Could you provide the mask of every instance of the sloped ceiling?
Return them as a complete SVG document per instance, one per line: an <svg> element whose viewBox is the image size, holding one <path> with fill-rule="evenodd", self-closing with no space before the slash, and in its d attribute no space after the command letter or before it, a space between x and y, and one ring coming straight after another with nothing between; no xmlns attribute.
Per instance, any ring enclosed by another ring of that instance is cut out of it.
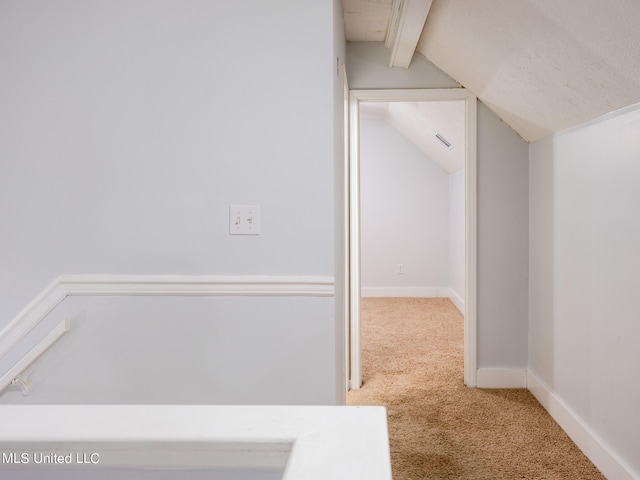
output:
<svg viewBox="0 0 640 480"><path fill-rule="evenodd" d="M640 1L634 0L472 0L434 0L416 50L477 96L527 141L534 141L547 135L587 121L624 106L640 102ZM381 25L389 21L393 0L343 0L347 41L382 41Z"/></svg>
<svg viewBox="0 0 640 480"><path fill-rule="evenodd" d="M360 104L360 113L361 117L385 120L402 135L410 141L430 159L448 173L456 172L464 167L465 157L465 106L464 101L431 101L429 102L374 102L368 103L364 102ZM448 147L436 138L437 133L452 145Z"/></svg>

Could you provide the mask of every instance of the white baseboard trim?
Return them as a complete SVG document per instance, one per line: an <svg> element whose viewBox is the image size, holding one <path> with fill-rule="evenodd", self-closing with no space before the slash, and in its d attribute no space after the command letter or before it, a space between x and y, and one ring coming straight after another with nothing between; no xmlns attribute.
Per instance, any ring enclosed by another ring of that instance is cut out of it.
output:
<svg viewBox="0 0 640 480"><path fill-rule="evenodd" d="M601 472L607 479L624 480L633 480L639 478L638 472L632 474L632 469L613 454L605 444L573 410L530 370L527 370L527 384L528 388L536 398L574 442Z"/></svg>
<svg viewBox="0 0 640 480"><path fill-rule="evenodd" d="M102 296L106 295L167 296L299 296L312 297L333 297L335 288L333 277L311 276L203 276L181 275L64 275L57 278L8 324L0 333L0 359L8 352L59 304L68 296L83 295Z"/></svg>
<svg viewBox="0 0 640 480"><path fill-rule="evenodd" d="M527 388L527 369L487 368L478 368L476 374L476 386L479 388Z"/></svg>
<svg viewBox="0 0 640 480"><path fill-rule="evenodd" d="M449 290L450 292L448 296L449 298L459 311L464 315L465 313L465 303L464 298L460 297L457 292L450 288Z"/></svg>
<svg viewBox="0 0 640 480"><path fill-rule="evenodd" d="M449 298L459 311L464 315L465 311L465 301L454 290L449 287L361 287L361 296L364 298L381 298L385 297L394 298Z"/></svg>
<svg viewBox="0 0 640 480"><path fill-rule="evenodd" d="M428 298L449 297L451 288L446 287L361 287L361 296L367 298L391 297L396 298L402 297L413 298Z"/></svg>

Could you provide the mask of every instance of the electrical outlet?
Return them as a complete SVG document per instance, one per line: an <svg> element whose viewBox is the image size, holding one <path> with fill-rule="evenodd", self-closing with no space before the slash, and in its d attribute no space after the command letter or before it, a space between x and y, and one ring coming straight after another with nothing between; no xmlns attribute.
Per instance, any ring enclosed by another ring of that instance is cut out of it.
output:
<svg viewBox="0 0 640 480"><path fill-rule="evenodd" d="M404 274L404 264L397 264L397 274Z"/></svg>
<svg viewBox="0 0 640 480"><path fill-rule="evenodd" d="M258 205L245 206L241 205L231 205L229 211L229 235L260 235L260 206Z"/></svg>

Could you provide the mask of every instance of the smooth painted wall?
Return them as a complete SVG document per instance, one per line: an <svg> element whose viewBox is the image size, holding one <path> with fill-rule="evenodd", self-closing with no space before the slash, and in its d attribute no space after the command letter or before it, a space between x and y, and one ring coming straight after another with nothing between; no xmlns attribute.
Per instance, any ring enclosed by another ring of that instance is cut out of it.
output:
<svg viewBox="0 0 640 480"><path fill-rule="evenodd" d="M0 247L0 329L60 274L303 275L334 276L337 243L342 236L336 229L336 168L342 148L336 144L336 131L342 131L336 76L336 57L344 47L344 39L335 23L337 2L251 1L224 3L201 0L77 1L76 0L0 2L0 170L0 222L3 232ZM338 319L332 297L322 309L310 308L303 319L292 309L284 318L303 322L302 332L293 334L274 325L273 342L299 344L298 356L319 360L308 363L293 355L288 361L310 365L301 384L292 383L277 399L285 403L291 390L311 392L304 400L294 393L295 400L323 404L337 402L338 355L336 341ZM229 212L231 204L259 204L261 208L261 236L229 236ZM248 332L256 329L266 305L254 305L256 315L239 318ZM170 322L159 303L149 305L144 315ZM319 328L332 334L312 338ZM200 303L202 316L206 318L209 305ZM122 306L126 318L135 305ZM313 385L319 377L324 388L318 390ZM114 352L108 347L105 358Z"/></svg>
<svg viewBox="0 0 640 480"><path fill-rule="evenodd" d="M382 119L360 118L360 198L361 220L361 283L363 296L377 292L397 292L401 296L412 296L412 292L449 286L449 181L448 174L387 122ZM404 266L404 274L397 274L398 263Z"/></svg>
<svg viewBox="0 0 640 480"><path fill-rule="evenodd" d="M333 52L335 60L335 69L333 73L333 96L334 174L333 188L334 206L334 249L335 325L335 396L337 404L346 404L346 397L348 377L347 370L347 336L348 307L347 303L348 271L347 213L345 209L347 202L347 196L345 188L348 164L348 154L346 150L348 143L348 85L345 66L346 58L346 44L342 4L342 0L333 0Z"/></svg>
<svg viewBox="0 0 640 480"><path fill-rule="evenodd" d="M71 329L23 373L23 378L31 379L30 393L23 397L19 387L12 387L0 396L0 404L303 404L330 403L335 381L333 370L319 367L332 360L325 349L313 346L333 344L334 338L333 324L326 319L331 318L333 306L331 299L276 296L219 297L149 296L124 297L112 296L93 297L69 296L49 317L47 321L71 320ZM310 372L315 373L313 381L305 381Z"/></svg>
<svg viewBox="0 0 640 480"><path fill-rule="evenodd" d="M437 68L422 55L416 52L408 69L400 68L389 68L390 50L385 48L383 42L347 42L347 71L350 89L376 89L395 88L399 89L418 88L455 88L461 86L456 81Z"/></svg>
<svg viewBox="0 0 640 480"><path fill-rule="evenodd" d="M528 330L528 154L528 144L483 104L478 103L477 173L477 233L478 237L477 274L477 306L478 366L489 368L527 368Z"/></svg>
<svg viewBox="0 0 640 480"><path fill-rule="evenodd" d="M477 367L484 368L523 369L527 366L528 318L528 144L484 105L478 101L477 160L478 258L477 289ZM347 73L351 89L418 88L453 88L459 85L420 54L415 54L409 69L388 69L389 52L381 42L348 42L347 47Z"/></svg>
<svg viewBox="0 0 640 480"><path fill-rule="evenodd" d="M638 220L640 200L640 105L636 105L579 127L547 137L530 145L530 293L529 362L531 370L604 445L609 447L635 478L640 478L640 412L640 383L636 368L640 363L640 333L638 283L640 267L640 224Z"/></svg>

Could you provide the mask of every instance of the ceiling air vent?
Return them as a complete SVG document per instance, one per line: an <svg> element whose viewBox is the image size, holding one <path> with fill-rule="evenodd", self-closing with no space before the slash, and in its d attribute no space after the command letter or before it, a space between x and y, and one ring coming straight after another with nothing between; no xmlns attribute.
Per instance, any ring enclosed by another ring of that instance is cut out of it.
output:
<svg viewBox="0 0 640 480"><path fill-rule="evenodd" d="M454 148L454 146L445 138L440 134L438 133L436 133L435 137L446 147L450 150Z"/></svg>

